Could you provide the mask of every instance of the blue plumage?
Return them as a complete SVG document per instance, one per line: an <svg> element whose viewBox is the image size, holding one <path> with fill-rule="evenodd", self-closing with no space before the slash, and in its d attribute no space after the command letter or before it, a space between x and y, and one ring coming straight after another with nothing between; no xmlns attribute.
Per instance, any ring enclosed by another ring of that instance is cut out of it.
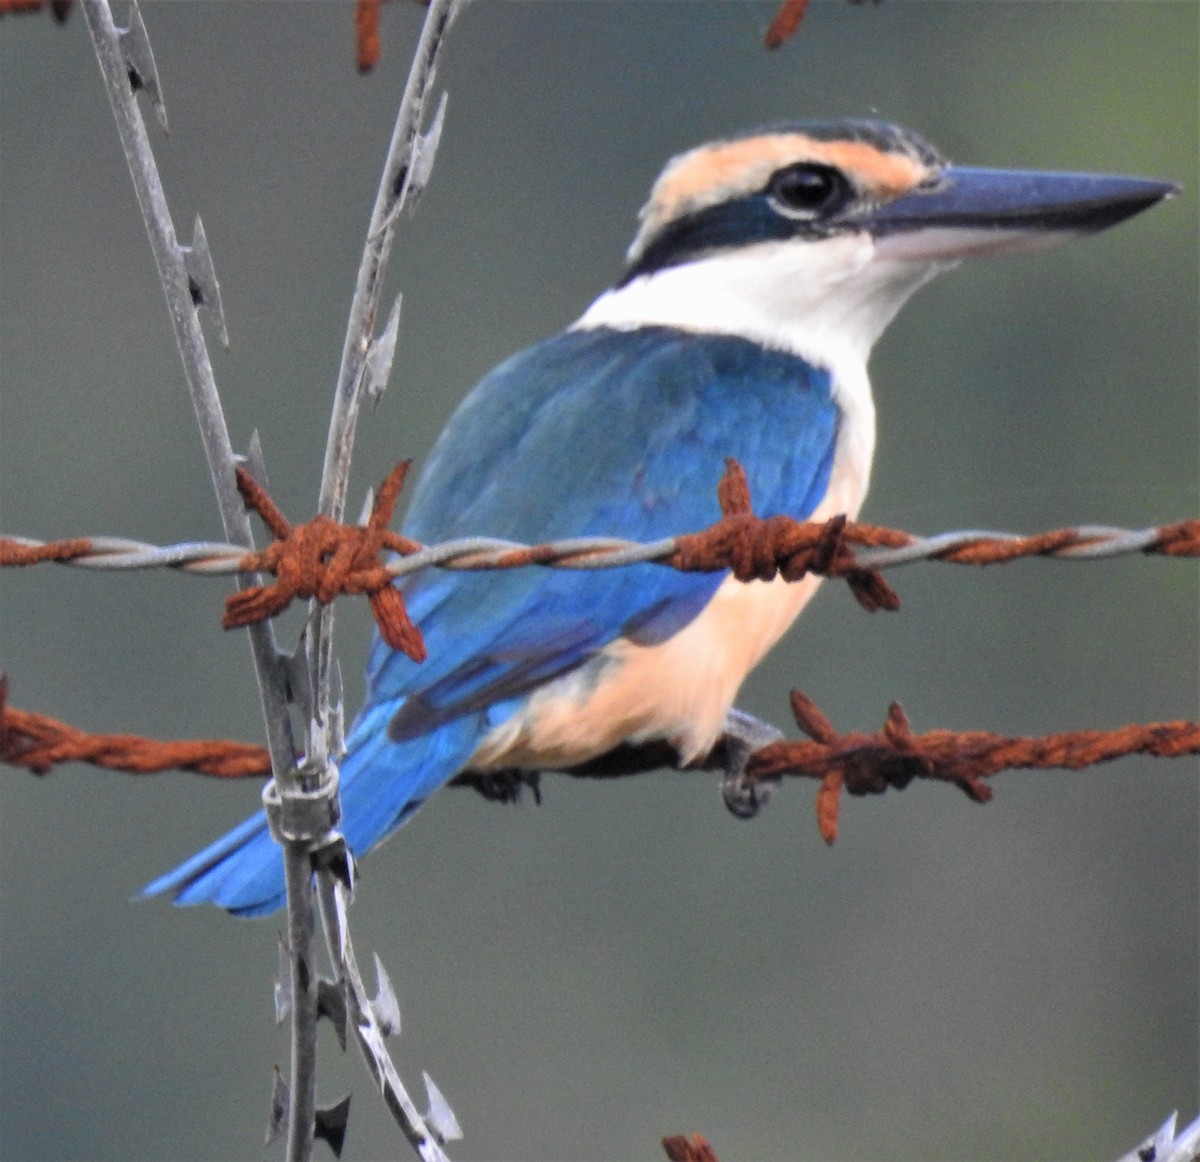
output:
<svg viewBox="0 0 1200 1162"><path fill-rule="evenodd" d="M529 542L602 532L644 541L703 527L719 516L715 494L727 455L737 457L746 470L759 513L807 517L826 491L838 422L829 375L796 357L740 338L693 334L663 326L631 330L571 330L518 354L492 371L463 402L439 440L419 483L403 532L427 543L475 533ZM703 608L723 578L648 565L588 574L535 568L482 574L430 570L401 582L412 614L425 635L429 658L420 665L375 641L369 658L367 703L350 733L342 770L343 831L359 857L393 830L420 802L464 767L482 737L514 713L537 686L578 666L620 635L651 643L671 636ZM283 902L282 860L260 813L144 891L174 891L178 903L213 902L244 915L271 911Z"/></svg>

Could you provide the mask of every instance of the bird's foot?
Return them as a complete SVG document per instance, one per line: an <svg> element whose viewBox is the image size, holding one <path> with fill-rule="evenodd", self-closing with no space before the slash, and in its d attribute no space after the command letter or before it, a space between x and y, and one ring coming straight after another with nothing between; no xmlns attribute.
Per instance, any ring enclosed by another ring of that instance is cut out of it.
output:
<svg viewBox="0 0 1200 1162"><path fill-rule="evenodd" d="M740 820L754 818L771 797L781 781L780 777L761 779L749 779L746 775L746 768L751 755L768 744L783 739L783 733L773 726L737 709L731 709L726 716L722 741L724 777L721 784L722 795L727 809Z"/></svg>
<svg viewBox="0 0 1200 1162"><path fill-rule="evenodd" d="M459 774L453 781L456 785L467 785L489 801L512 805L521 802L526 788L532 793L535 805L540 806L542 800L540 782L542 772L511 769L493 772L466 771Z"/></svg>

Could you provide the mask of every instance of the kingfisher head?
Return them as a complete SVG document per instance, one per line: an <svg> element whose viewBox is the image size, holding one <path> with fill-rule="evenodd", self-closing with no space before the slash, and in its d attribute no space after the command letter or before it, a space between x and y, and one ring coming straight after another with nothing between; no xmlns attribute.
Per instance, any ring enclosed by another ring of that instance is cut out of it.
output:
<svg viewBox="0 0 1200 1162"><path fill-rule="evenodd" d="M950 164L936 149L913 131L876 121L842 120L779 124L701 146L670 160L653 188L618 286L600 299L582 320L585 324L634 325L645 322L744 335L831 364L849 356L861 360L906 299L930 277L967 257L1031 251L1116 224L1176 191L1171 183L1132 177L969 168Z"/></svg>

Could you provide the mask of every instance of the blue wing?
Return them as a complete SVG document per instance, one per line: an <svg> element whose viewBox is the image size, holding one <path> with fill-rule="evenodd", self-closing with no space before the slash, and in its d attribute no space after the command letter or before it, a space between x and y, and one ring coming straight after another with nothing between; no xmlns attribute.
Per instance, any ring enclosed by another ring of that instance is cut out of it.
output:
<svg viewBox="0 0 1200 1162"><path fill-rule="evenodd" d="M743 462L759 513L808 516L827 487L837 421L827 375L796 358L737 338L695 335L663 327L631 331L572 331L523 352L491 372L464 404L440 437L403 530L415 539L431 542L461 535L486 534L527 542L604 532L644 541L702 527L719 517L715 492L728 455ZM403 586L414 616L425 632L430 659L420 667L376 642L369 669L371 703L409 697L393 729L398 738L520 693L577 664L600 646L623 634L651 642L668 637L700 612L722 577L685 574L650 565L590 574L534 569L487 575L428 571Z"/></svg>
<svg viewBox="0 0 1200 1162"><path fill-rule="evenodd" d="M487 535L532 542L577 535L612 534L643 541L701 528L719 517L715 490L729 455L742 462L759 515L808 516L826 492L838 424L828 373L792 355L740 339L651 327L628 331L601 329L569 331L520 353L493 370L464 401L439 439L416 491L403 532L428 544L463 535ZM620 635L647 642L666 639L697 615L724 578L646 565L589 574L536 568L486 573L427 571L399 583L428 647L428 660L420 665L375 641L368 664L368 700L350 735L342 773L344 828L351 849L361 855L403 821L425 797L461 769L484 734L516 711L524 694L580 664ZM259 815L145 890L175 890L181 904L210 900L245 914L271 910L282 901L282 862Z"/></svg>

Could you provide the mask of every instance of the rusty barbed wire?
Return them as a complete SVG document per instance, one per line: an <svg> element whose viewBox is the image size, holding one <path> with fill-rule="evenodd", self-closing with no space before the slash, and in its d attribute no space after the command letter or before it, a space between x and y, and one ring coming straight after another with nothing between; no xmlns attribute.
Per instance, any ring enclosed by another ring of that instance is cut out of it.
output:
<svg viewBox="0 0 1200 1162"><path fill-rule="evenodd" d="M84 731L46 715L20 710L8 705L8 677L0 675L0 762L43 776L56 766L69 762L80 762L106 769L133 774L149 774L178 769L217 778L265 777L271 773L269 753L265 747L222 740L188 740L160 741L132 734L97 734Z"/></svg>
<svg viewBox="0 0 1200 1162"><path fill-rule="evenodd" d="M695 1133L689 1136L681 1135L668 1135L663 1138L661 1144L669 1162L718 1162L716 1153L702 1134Z"/></svg>
<svg viewBox="0 0 1200 1162"><path fill-rule="evenodd" d="M368 73L379 63L382 53L382 41L380 25L382 0L356 0L354 9L355 31L356 65L360 73ZM769 50L777 49L794 37L806 17L810 0L782 0L764 34L764 44ZM44 0L0 0L4 4L40 7ZM862 4L866 0L847 0L854 5ZM71 0L57 0L57 2L70 4ZM416 0L421 4L427 0Z"/></svg>
<svg viewBox="0 0 1200 1162"><path fill-rule="evenodd" d="M756 781L793 777L820 779L815 805L819 832L828 845L837 839L841 794L864 795L904 789L914 780L931 780L955 784L977 803L989 802L994 792L983 780L1009 769L1078 769L1136 754L1167 758L1200 753L1200 723L1177 721L1128 725L1111 730L1078 730L1042 736L1005 736L989 732L936 730L916 735L900 705L892 702L883 729L875 733L839 732L807 696L794 690L790 699L795 720L809 740L775 741L749 757L745 778ZM218 778L266 777L272 773L267 748L225 740L158 741L131 734L92 734L45 715L15 709L7 704L7 679L0 676L0 762L43 775L62 763L77 762L130 774L152 774L177 769ZM516 800L515 785L503 776L482 776L468 770L456 776L451 785L470 786L491 800ZM619 777L642 772L637 766L600 772L602 777ZM598 777L593 768L555 772L575 777ZM703 760L695 767L709 769Z"/></svg>
<svg viewBox="0 0 1200 1162"><path fill-rule="evenodd" d="M764 36L764 43L767 48L773 50L780 47L795 35L806 16L810 0L782 0ZM850 4L860 5L866 0L847 0ZM880 0L873 0L878 4Z"/></svg>
<svg viewBox="0 0 1200 1162"><path fill-rule="evenodd" d="M731 570L741 580L798 579L807 572L863 581L862 575L924 561L980 565L998 564L1030 556L1092 561L1135 554L1200 558L1200 518L1137 529L1087 524L1029 535L970 529L927 537L835 516L826 522L797 521L785 516L755 517L742 465L731 459L717 489L723 519L703 530L650 541L632 541L617 537L573 537L532 545L490 537L467 537L424 546L386 528L410 462L398 463L381 485L366 525L341 525L324 517L293 527L244 467L238 469L239 490L281 544L294 540L295 549L256 552L216 541L191 541L162 547L120 537L79 537L48 542L24 537L0 537L0 567L53 561L86 569L172 569L209 576L293 568L292 554L315 558L306 568L329 569L347 585L337 592L364 593L376 577L363 562L367 545L401 555L379 566L391 579L424 569L516 569L533 565L561 569L618 569L630 564L653 563L687 571ZM331 581L320 576L311 581L317 600L332 600Z"/></svg>
<svg viewBox="0 0 1200 1162"><path fill-rule="evenodd" d="M982 781L1004 770L1057 768L1076 770L1136 754L1160 757L1200 754L1200 722L1174 721L1128 725L1110 730L1078 730L1037 737L1010 737L989 732L934 730L917 736L899 703L891 703L882 731L873 734L839 733L808 697L795 689L790 696L795 722L811 741L776 741L755 752L747 763L747 776L753 780L795 776L821 779L816 806L819 831L829 845L836 841L841 791L856 795L881 794L889 788L901 790L916 778L954 783L975 802L989 802L994 791Z"/></svg>
<svg viewBox="0 0 1200 1162"><path fill-rule="evenodd" d="M0 0L0 16L23 14L39 11L44 8L48 8L55 20L60 24L66 21L75 0L16 0Z"/></svg>
<svg viewBox="0 0 1200 1162"><path fill-rule="evenodd" d="M382 483L365 525L345 525L322 515L302 525L291 525L266 493L244 469L238 468L238 485L243 497L277 539L261 552L223 543L191 542L162 547L117 537L83 537L51 542L0 536L0 566L27 566L48 561L99 570L166 568L206 575L265 572L276 576L275 584L247 589L227 598L224 626L232 629L277 614L296 598L311 598L325 604L342 594L367 595L378 626L387 643L415 658L424 657L424 644L391 580L427 568L482 570L536 566L590 570L653 563L686 571L730 571L742 581L780 577L794 582L809 573L846 580L859 603L869 610L899 608L899 599L879 571L926 560L984 566L1030 557L1098 561L1132 554L1200 557L1200 518L1140 529L1088 525L1025 535L968 529L927 537L838 517L822 522L800 522L784 516L758 517L753 513L745 472L731 459L717 490L722 518L704 530L645 543L600 536L576 537L533 545L473 536L426 547L387 529L409 464L400 462ZM388 563L379 559L384 550L399 554Z"/></svg>
<svg viewBox="0 0 1200 1162"><path fill-rule="evenodd" d="M380 11L382 0L356 0L355 11L356 67L361 74L371 71L378 62L381 56Z"/></svg>

